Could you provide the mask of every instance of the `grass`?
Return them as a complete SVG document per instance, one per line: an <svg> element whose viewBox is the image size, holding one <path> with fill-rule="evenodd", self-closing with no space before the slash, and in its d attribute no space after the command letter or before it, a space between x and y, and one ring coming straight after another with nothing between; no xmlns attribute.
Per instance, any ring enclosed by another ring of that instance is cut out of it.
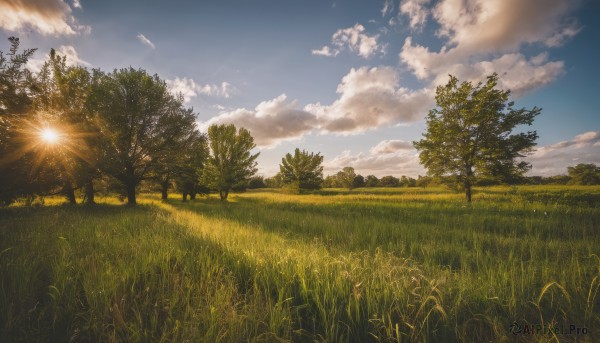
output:
<svg viewBox="0 0 600 343"><path fill-rule="evenodd" d="M438 189L359 189L352 191L332 189L309 195L288 195L269 190L233 195L227 204L213 197L186 203L173 199L161 203L156 196L144 196L139 207L121 206L108 200L94 208L60 205L50 198L39 208L14 207L0 210L0 336L9 341L187 341L223 342L246 341L406 341L433 342L444 341L565 341L600 342L600 187L563 187L536 186L479 188L471 205L464 203L463 196ZM513 322L563 330L529 335L514 335L508 330ZM569 325L587 329L585 334L569 334Z"/></svg>

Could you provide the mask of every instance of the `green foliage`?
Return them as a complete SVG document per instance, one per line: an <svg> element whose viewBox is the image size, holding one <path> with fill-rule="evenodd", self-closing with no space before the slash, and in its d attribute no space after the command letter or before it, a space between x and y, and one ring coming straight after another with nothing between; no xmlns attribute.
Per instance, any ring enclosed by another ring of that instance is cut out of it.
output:
<svg viewBox="0 0 600 343"><path fill-rule="evenodd" d="M360 174L356 176L353 181L353 188L356 188L365 187L366 182L364 177Z"/></svg>
<svg viewBox="0 0 600 343"><path fill-rule="evenodd" d="M380 179L378 183L378 186L381 187L399 187L400 185L400 180L397 178L393 176L389 175L390 176L385 176Z"/></svg>
<svg viewBox="0 0 600 343"><path fill-rule="evenodd" d="M260 153L251 154L251 150L256 147L254 140L249 131L244 128L236 129L235 125L231 124L228 125L223 124L219 125L211 125L208 129L208 135L211 154L208 159L203 178L209 186L219 192L220 198L223 202L227 199L229 192L235 185L245 182L256 173L256 159Z"/></svg>
<svg viewBox="0 0 600 343"><path fill-rule="evenodd" d="M368 175L365 181L365 187L377 187L379 184L379 179L374 175Z"/></svg>
<svg viewBox="0 0 600 343"><path fill-rule="evenodd" d="M54 188L55 172L52 168L48 168L49 160L44 157L36 156L32 153L27 136L27 132L33 119L32 110L33 99L39 90L34 75L24 67L37 49L29 49L19 52L19 39L15 37L8 38L10 45L8 53L0 52L0 206L9 205L21 196L33 197L37 193L44 193Z"/></svg>
<svg viewBox="0 0 600 343"><path fill-rule="evenodd" d="M465 190L467 200L471 201L471 188L478 177L490 177L506 181L513 180L531 168L527 162L515 160L523 156L534 146L537 135L534 130L524 133L510 134L519 125L530 125L541 110L535 106L532 110L520 109L513 109L513 102L508 101L510 91L497 90L498 75L489 75L485 84L480 83L474 86L469 82L460 83L453 75L445 86L438 86L436 90L436 102L438 107L430 111L427 120L427 131L423 134L424 139L412 143L419 152L420 161L427 169L430 176L454 176L456 180Z"/></svg>
<svg viewBox="0 0 600 343"><path fill-rule="evenodd" d="M338 181L341 186L350 190L354 189L354 179L356 178L356 174L353 167L344 167L341 171L336 174L337 181Z"/></svg>
<svg viewBox="0 0 600 343"><path fill-rule="evenodd" d="M102 140L99 144L100 160L100 168L121 182L127 190L128 201L131 205L136 203L136 187L156 168L175 151L182 151L187 147L191 136L195 135L195 117L191 109L184 109L181 98L175 98L168 92L165 82L156 75L152 76L142 69L129 68L98 75L92 87L91 106L95 114L96 123L102 133Z"/></svg>
<svg viewBox="0 0 600 343"><path fill-rule="evenodd" d="M170 187L170 181L174 180L177 189L182 195L184 202L188 195L194 200L197 193L207 193L206 186L201 185L201 178L209 156L208 138L203 134L195 133L190 136L185 148L178 151L173 151L169 158L162 162L159 174L159 178L165 194L166 193L165 184ZM162 199L166 199L165 195Z"/></svg>
<svg viewBox="0 0 600 343"><path fill-rule="evenodd" d="M294 185L293 189L320 189L323 181L323 165L322 167L323 158L320 154L308 153L307 151L296 148L293 156L289 153L285 155L280 166L280 172L283 184L286 185Z"/></svg>
<svg viewBox="0 0 600 343"><path fill-rule="evenodd" d="M249 189L253 189L266 188L265 180L263 176L253 176L255 177L251 177L248 182L248 187Z"/></svg>
<svg viewBox="0 0 600 343"><path fill-rule="evenodd" d="M281 188L283 185L283 183L280 172L279 174L278 172L277 174L264 180L265 182L266 187L271 188Z"/></svg>
<svg viewBox="0 0 600 343"><path fill-rule="evenodd" d="M567 168L568 174L571 179L570 183L574 184L583 185L596 185L600 184L600 167L598 167L594 164L578 164L578 165Z"/></svg>

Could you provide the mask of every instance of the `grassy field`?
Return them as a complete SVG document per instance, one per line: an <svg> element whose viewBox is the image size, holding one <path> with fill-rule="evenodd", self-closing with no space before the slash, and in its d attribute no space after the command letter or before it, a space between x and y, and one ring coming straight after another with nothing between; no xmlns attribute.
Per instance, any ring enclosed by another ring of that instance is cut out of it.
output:
<svg viewBox="0 0 600 343"><path fill-rule="evenodd" d="M2 341L158 341L196 342L279 341L484 342L600 342L600 187L531 186L478 189L471 206L462 201L464 196L439 189L358 189L350 192L332 188L312 195L287 195L272 191L256 191L233 195L227 204L214 197L184 203L174 198L164 202L151 195L142 197L142 205L130 208L107 199L94 208L62 205L53 200L37 208L13 207L0 210L0 336Z"/></svg>

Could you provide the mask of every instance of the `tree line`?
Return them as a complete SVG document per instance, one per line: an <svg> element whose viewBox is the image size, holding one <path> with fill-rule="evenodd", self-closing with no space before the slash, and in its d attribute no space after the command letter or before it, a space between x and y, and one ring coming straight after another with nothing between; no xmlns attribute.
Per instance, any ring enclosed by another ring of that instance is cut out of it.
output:
<svg viewBox="0 0 600 343"><path fill-rule="evenodd" d="M250 154L255 145L252 137L247 130L230 125L212 125L205 135L196 129L196 117L192 109L184 107L182 96L170 94L164 80L141 69L127 68L107 72L68 64L65 56L59 56L53 49L39 72L33 73L25 67L36 49L19 50L19 39L11 36L9 52L0 52L0 203L6 206L22 196L30 201L37 195L62 194L72 203L76 203L75 190L82 189L85 203L93 204L97 187L124 195L130 205L137 203L136 190L142 182L150 182L160 188L163 198L167 198L167 191L174 185L182 194L184 199L213 188L225 201L231 188L255 174L257 154Z"/></svg>
<svg viewBox="0 0 600 343"><path fill-rule="evenodd" d="M222 200L226 200L231 190L264 187L280 187L291 193L330 187L356 188L363 187L422 187L432 184L447 184L464 191L469 202L472 186L505 183L561 183L600 184L600 171L594 164L582 164L568 168L569 175L547 178L523 176L531 166L522 160L535 144L536 131L511 134L517 125L530 125L542 109L514 109L508 99L510 91L497 90L497 74L489 76L486 83L459 82L455 77L435 91L437 107L429 112L424 138L413 143L429 175L417 178L386 176L382 177L357 175L352 167L345 167L336 174L323 177L323 158L321 154L298 149L282 158L279 173L270 178L255 177L258 153L253 153L256 145L249 131L232 125L213 125L204 133L198 132L194 110L183 105L183 96L170 93L164 80L141 69L127 68L107 72L68 64L66 58L51 50L47 60L37 73L30 72L25 66L36 49L19 50L19 38L9 37L10 47L7 53L0 51L0 205L7 205L24 196L29 203L38 195L63 194L70 203L76 203L76 190L81 192L85 203L92 204L98 191L121 194L129 204L136 204L136 191L143 184L159 191L165 200L172 188L181 193L183 200L194 199L197 194L217 192Z"/></svg>

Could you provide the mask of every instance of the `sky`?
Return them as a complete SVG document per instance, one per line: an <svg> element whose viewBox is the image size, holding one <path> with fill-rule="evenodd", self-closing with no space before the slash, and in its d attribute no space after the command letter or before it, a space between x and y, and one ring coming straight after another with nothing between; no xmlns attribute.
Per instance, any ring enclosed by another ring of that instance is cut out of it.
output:
<svg viewBox="0 0 600 343"><path fill-rule="evenodd" d="M282 157L296 148L323 154L325 175L333 174L347 166L354 167L357 173L416 177L426 173L411 142L420 139L426 128L425 117L435 105L435 88L448 82L448 74L476 84L495 71L500 76L499 87L510 90L517 109L539 107L543 109L531 127L518 127L521 131L536 130L539 136L536 150L524 159L533 165L528 175L549 175L566 174L566 167L580 163L600 163L600 116L597 78L600 73L600 2L591 0L301 0L216 0L212 1L150 0L0 0L0 51L8 51L10 35L19 37L23 48L38 48L27 68L37 71L53 47L71 63L108 71L128 67L141 68L162 78L174 94L182 94L188 107L193 107L201 130L214 123L232 123L250 130L257 144L259 174L267 177L275 174Z"/></svg>

